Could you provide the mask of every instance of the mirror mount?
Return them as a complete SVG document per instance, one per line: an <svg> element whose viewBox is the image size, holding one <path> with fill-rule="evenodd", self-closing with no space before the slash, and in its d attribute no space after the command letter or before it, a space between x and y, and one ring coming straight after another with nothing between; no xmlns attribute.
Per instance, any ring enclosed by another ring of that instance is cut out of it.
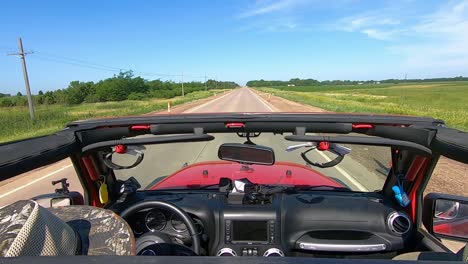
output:
<svg viewBox="0 0 468 264"><path fill-rule="evenodd" d="M69 191L68 187L70 186L68 182L67 183L67 178L63 178L61 179L56 181L52 181L52 185L54 186L59 183L61 184L61 188L56 189L55 192L59 194L64 194L69 193Z"/></svg>

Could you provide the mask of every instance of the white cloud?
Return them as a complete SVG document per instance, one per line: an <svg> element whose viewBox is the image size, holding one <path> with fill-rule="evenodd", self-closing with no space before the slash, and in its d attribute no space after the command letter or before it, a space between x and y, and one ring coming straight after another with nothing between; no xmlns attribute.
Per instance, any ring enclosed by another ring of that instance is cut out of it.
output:
<svg viewBox="0 0 468 264"><path fill-rule="evenodd" d="M452 2L440 7L440 9L431 14L426 15L420 18L415 24L408 27L406 35L419 38L419 41L409 44L394 45L388 48L390 51L405 56L409 67L458 67L467 74L468 69L468 0Z"/></svg>
<svg viewBox="0 0 468 264"><path fill-rule="evenodd" d="M358 29L364 27L382 25L399 25L401 21L392 18L388 18L375 16L362 16L360 17L354 17L347 19L346 19L342 22L346 23L350 23L349 28L352 29Z"/></svg>
<svg viewBox="0 0 468 264"><path fill-rule="evenodd" d="M370 28L368 29L364 29L360 31L362 33L367 35L368 37L373 38L379 40L391 40L395 34L395 31L383 31L375 29Z"/></svg>
<svg viewBox="0 0 468 264"><path fill-rule="evenodd" d="M336 22L328 26L327 29L332 30L344 31L351 32L359 32L368 36L368 37L380 40L391 40L393 37L399 30L397 29L402 22L398 19L394 18L384 14L372 14L368 13L364 14L350 16L340 19Z"/></svg>
<svg viewBox="0 0 468 264"><path fill-rule="evenodd" d="M468 75L468 0L460 0L443 3L439 6L432 13L420 14L402 12L397 9L385 8L361 14L352 15L339 19L325 29L336 31L354 32L365 35L370 38L385 41L392 44L387 48L391 53L405 57L405 66L412 68L424 68L449 67L463 72Z"/></svg>
<svg viewBox="0 0 468 264"><path fill-rule="evenodd" d="M288 10L292 8L297 6L303 2L303 0L271 0L267 1L257 1L254 6L239 15L240 18L251 17L255 16L262 15L274 12Z"/></svg>
<svg viewBox="0 0 468 264"><path fill-rule="evenodd" d="M249 30L256 30L262 32L288 32L297 30L300 25L297 20L294 14L296 9L302 4L311 3L306 0L257 0L250 8L237 16L238 19L246 20L247 24L239 29L240 31Z"/></svg>

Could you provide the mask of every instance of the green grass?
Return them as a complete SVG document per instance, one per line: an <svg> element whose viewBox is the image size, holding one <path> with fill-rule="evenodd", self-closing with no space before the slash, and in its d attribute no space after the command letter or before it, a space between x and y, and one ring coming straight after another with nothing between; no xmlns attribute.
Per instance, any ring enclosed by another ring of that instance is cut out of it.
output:
<svg viewBox="0 0 468 264"><path fill-rule="evenodd" d="M338 112L352 112L393 114L423 116L438 118L444 120L449 126L468 131L468 82L447 82L437 83L418 83L391 85L386 84L376 85L325 86L311 87L298 87L258 88L259 90L273 94L293 101L318 107L331 111Z"/></svg>
<svg viewBox="0 0 468 264"><path fill-rule="evenodd" d="M214 92L222 91L209 90L211 91L199 91L190 93L183 97L177 97L170 99L151 99L139 101L132 101L130 100L119 102L93 103L70 106L62 105L40 105L35 108L36 117L33 123L30 119L27 107L16 107L0 108L0 142L5 142L32 137L46 135L63 129L67 123L78 120L83 120L93 118L145 114L154 111L162 110L167 108L167 102L170 101L172 105L176 105L212 96Z"/></svg>

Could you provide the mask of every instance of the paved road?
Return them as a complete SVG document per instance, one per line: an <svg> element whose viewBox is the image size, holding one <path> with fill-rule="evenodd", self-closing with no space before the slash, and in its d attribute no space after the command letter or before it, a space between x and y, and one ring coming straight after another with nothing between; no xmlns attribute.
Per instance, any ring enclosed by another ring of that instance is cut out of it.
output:
<svg viewBox="0 0 468 264"><path fill-rule="evenodd" d="M165 145L157 145L147 146L144 160L137 168L116 172L117 177L124 179L134 175L144 188L149 185L155 180L176 171L186 165L202 161L217 160L217 150L220 144L226 142L241 143L246 140L230 134L217 134L215 140L208 142L184 143ZM65 177L70 179L71 190L82 190L73 168L69 161L65 160L43 169L39 169L20 176L16 179L0 186L0 207L17 200L22 199L45 193L53 192L55 188L49 182ZM247 88L240 88L206 103L189 109L184 113L234 112L276 112L276 108ZM356 191L372 191L379 188L383 185L384 179L377 171L370 171L350 157L346 157L341 164L332 168L318 170ZM281 135L263 134L259 138L253 139L255 143L272 147L275 151L277 160L295 162L301 164L305 164L300 155L300 150L288 153L284 151L286 147L298 143L285 141ZM323 152L317 152L312 155L320 162L324 162L330 159ZM122 162L129 161L122 157Z"/></svg>

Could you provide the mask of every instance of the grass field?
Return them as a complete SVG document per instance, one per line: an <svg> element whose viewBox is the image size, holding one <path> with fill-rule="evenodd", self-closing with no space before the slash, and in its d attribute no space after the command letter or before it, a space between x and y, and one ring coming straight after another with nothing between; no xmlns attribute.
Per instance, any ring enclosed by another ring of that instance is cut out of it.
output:
<svg viewBox="0 0 468 264"><path fill-rule="evenodd" d="M449 126L468 131L468 82L435 82L433 83L418 83L391 85L387 84L358 85L342 86L327 86L293 87L258 88L257 89L297 102L322 108L326 110L337 112L350 112L383 113L434 117L444 120Z"/></svg>
<svg viewBox="0 0 468 264"><path fill-rule="evenodd" d="M28 107L8 107L0 108L0 143L4 142L49 134L63 129L68 122L93 118L132 115L142 114L160 110L167 108L167 102L170 101L172 105L180 104L208 97L222 90L211 90L209 91L201 91L189 93L184 97L177 97L170 99L153 99L138 101L130 101L130 100L118 102L94 103L76 105L72 106L60 105L41 105L36 107L36 118L34 122L30 121Z"/></svg>

